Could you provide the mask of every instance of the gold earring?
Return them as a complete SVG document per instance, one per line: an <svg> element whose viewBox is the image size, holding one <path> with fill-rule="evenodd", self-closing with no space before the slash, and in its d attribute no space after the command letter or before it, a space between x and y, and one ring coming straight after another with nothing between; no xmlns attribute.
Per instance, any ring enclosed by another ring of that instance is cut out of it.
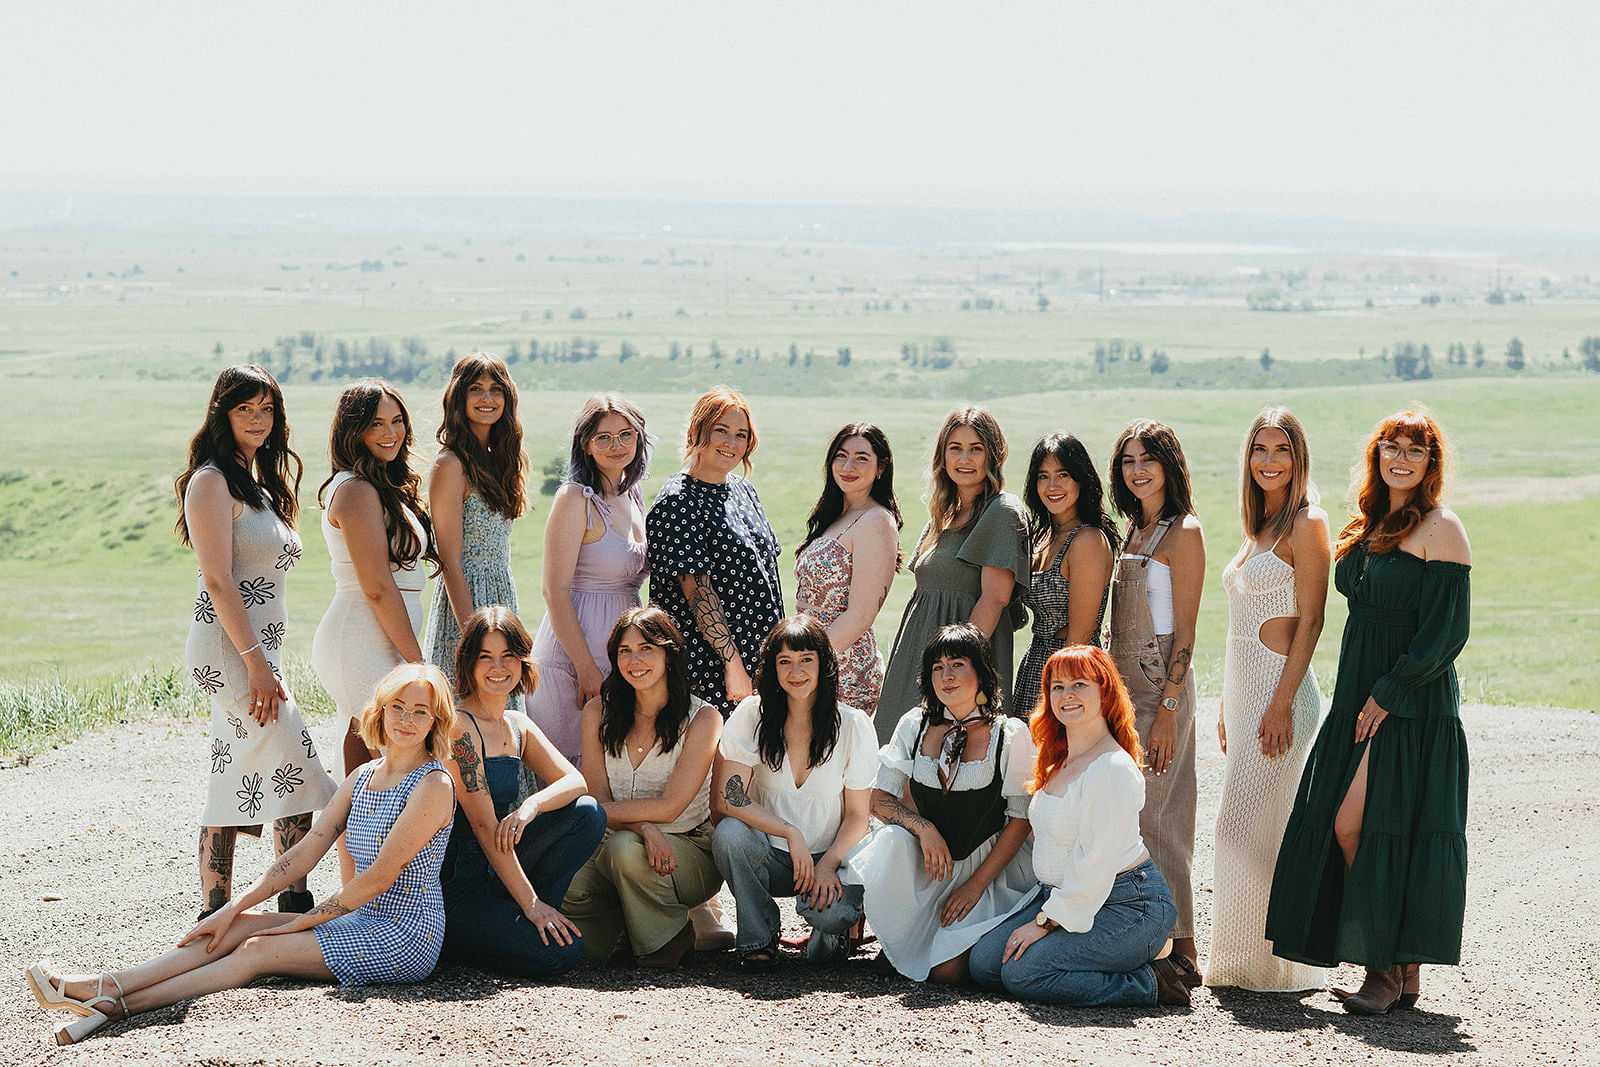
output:
<svg viewBox="0 0 1600 1067"><path fill-rule="evenodd" d="M976 705L981 707L988 704L989 700L986 694L981 691L977 694Z"/></svg>

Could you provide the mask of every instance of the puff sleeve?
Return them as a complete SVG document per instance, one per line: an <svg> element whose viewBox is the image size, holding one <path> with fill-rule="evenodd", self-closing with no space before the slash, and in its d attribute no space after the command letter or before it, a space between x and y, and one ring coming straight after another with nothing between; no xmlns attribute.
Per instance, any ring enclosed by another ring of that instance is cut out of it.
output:
<svg viewBox="0 0 1600 1067"><path fill-rule="evenodd" d="M1425 563L1418 606L1418 625L1407 650L1387 673L1373 684L1370 697L1388 713L1403 718L1416 718L1429 711L1424 705L1432 702L1418 700L1419 689L1450 671L1468 639L1470 612L1470 566L1449 561L1435 560ZM1452 693L1451 705L1459 703L1459 695Z"/></svg>

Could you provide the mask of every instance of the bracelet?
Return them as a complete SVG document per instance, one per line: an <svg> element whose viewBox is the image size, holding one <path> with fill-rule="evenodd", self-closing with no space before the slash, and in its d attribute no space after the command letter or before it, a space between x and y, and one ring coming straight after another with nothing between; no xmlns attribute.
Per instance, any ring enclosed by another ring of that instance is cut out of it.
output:
<svg viewBox="0 0 1600 1067"><path fill-rule="evenodd" d="M238 653L241 658L248 655L261 647L261 644L258 640L258 642Z"/></svg>

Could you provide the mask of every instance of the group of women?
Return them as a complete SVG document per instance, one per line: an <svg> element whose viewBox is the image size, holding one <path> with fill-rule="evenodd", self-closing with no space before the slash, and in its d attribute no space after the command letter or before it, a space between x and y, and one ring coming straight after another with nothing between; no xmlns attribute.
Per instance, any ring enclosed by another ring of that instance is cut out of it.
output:
<svg viewBox="0 0 1600 1067"><path fill-rule="evenodd" d="M187 665L213 707L207 799L200 838L201 920L174 952L126 971L71 978L39 964L26 977L40 1005L80 1015L56 1036L75 1041L109 1020L271 973L353 982L421 980L443 958L529 978L560 974L583 957L673 968L694 948L734 947L746 968L771 968L781 960L778 898L793 897L810 934L797 945L811 961L834 960L876 937L880 967L919 981L973 982L1036 1001L1081 1005L1185 1004L1198 984L1301 991L1343 960L1367 965L1361 990L1336 993L1353 1013L1415 1004L1420 963L1458 963L1465 888L1466 755L1453 664L1467 636L1469 550L1460 520L1442 506L1446 442L1430 417L1406 411L1380 422L1365 445L1354 515L1333 544L1312 484L1306 432L1285 408L1263 410L1245 434L1241 474L1242 544L1222 573L1230 613L1218 738L1228 756L1219 814L1209 967L1200 973L1192 888L1196 796L1193 656L1207 554L1183 449L1170 426L1138 419L1116 438L1104 480L1077 437L1056 432L1034 445L1021 501L1003 489L1007 441L989 411L964 406L944 420L931 458L927 524L904 560L890 443L870 422L842 426L824 452L824 485L794 556L795 611L785 614L777 539L750 476L758 438L750 404L724 387L698 398L683 436L683 464L646 508L640 490L652 441L638 408L614 394L591 397L576 418L567 475L545 523L544 621L532 636L517 617L508 533L527 503L516 388L503 361L477 353L454 366L425 499L408 408L393 386L367 379L341 394L330 435L331 473L317 493L337 590L313 638L313 665L347 724L342 787L328 777L281 674L285 578L302 554L295 529L299 473L278 384L257 365L222 372L180 478L178 530L200 562ZM1331 556L1350 611L1327 717L1309 664L1322 627ZM249 892L231 895L234 841L272 821L278 860ZM916 581L886 663L872 626L902 568ZM304 877L337 842L343 886L318 906ZM1013 679L1013 636L1032 615L1032 637ZM737 904L733 931L714 904L725 883ZM430 570L440 579L424 629L421 600ZM276 893L277 914L247 911Z"/></svg>

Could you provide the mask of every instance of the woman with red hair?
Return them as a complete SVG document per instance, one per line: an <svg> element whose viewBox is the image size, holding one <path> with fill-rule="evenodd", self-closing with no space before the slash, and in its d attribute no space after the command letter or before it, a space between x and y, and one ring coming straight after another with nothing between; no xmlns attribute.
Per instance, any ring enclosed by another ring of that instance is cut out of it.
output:
<svg viewBox="0 0 1600 1067"><path fill-rule="evenodd" d="M1143 756L1130 697L1110 655L1097 647L1079 644L1055 652L1044 665L1042 687L1045 701L1029 720L1037 754L1028 809L1039 885L1004 919L981 938L970 954L972 979L986 988L1000 988L1023 1000L1075 1006L1189 1005L1191 996L1171 955L1177 911L1164 877L1151 859L1138 827L1146 787L1140 764Z"/></svg>
<svg viewBox="0 0 1600 1067"><path fill-rule="evenodd" d="M1324 967L1347 961L1366 964L1366 980L1355 995L1334 991L1349 1013L1378 1014L1414 1004L1420 992L1419 965L1459 963L1465 900L1468 761L1454 661L1468 640L1470 547L1460 518L1439 504L1444 484L1445 441L1438 425L1425 414L1406 410L1382 421L1366 443L1356 515L1345 525L1335 545L1335 584L1349 604L1331 707L1309 757L1279 852L1265 932L1277 956Z"/></svg>

